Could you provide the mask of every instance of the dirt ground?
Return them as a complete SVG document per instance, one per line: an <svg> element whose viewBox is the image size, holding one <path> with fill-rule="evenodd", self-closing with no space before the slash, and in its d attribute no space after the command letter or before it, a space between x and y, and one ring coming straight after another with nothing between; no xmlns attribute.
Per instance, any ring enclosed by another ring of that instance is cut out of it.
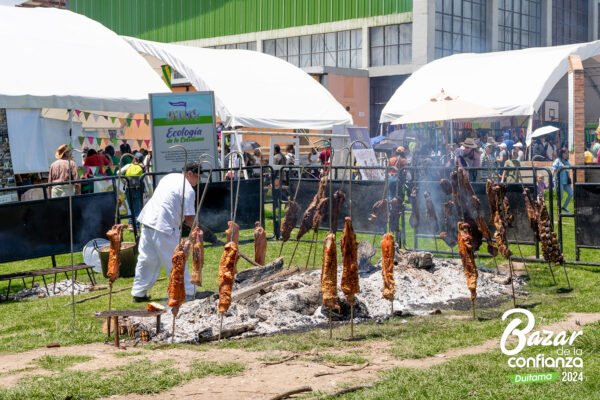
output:
<svg viewBox="0 0 600 400"><path fill-rule="evenodd" d="M309 386L315 391L334 393L346 385L353 386L372 383L378 379L380 372L397 367L425 369L467 354L477 354L499 349L499 338L471 347L455 349L427 358L401 360L393 357L387 350L390 346L390 341L370 342L361 345L360 350L368 360L368 364L347 366L332 365L311 361L318 353L295 354L286 352L251 352L229 349L210 349L206 351L197 351L186 349L167 349L145 350L139 355L124 357L116 357L115 353L124 351L132 352L138 349L119 350L107 344L96 344L48 349L48 347L22 353L0 355L0 387L11 387L18 384L19 379L32 375L47 375L53 372L36 367L33 360L45 355L83 355L94 356L93 360L71 367L80 370L91 370L128 364L137 359L150 358L154 361L170 359L177 360L177 364L187 366L194 360L243 363L246 368L242 374L230 377L220 377L212 376L194 380L157 395L141 395L113 396L109 399L149 400L190 398L219 400L247 398L256 399L267 399L287 391L304 386ZM600 313L572 313L565 320L542 328L554 331L578 329L579 326L600 321ZM268 365L263 361L264 357L278 355L289 360L280 364ZM337 349L325 352L329 354L340 354L357 350L353 349ZM322 373L327 375L315 376Z"/></svg>

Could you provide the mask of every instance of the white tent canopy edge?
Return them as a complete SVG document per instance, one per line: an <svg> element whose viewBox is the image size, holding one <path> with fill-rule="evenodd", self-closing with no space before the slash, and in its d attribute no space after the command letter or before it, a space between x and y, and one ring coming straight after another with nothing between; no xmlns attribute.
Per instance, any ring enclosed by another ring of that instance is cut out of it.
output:
<svg viewBox="0 0 600 400"><path fill-rule="evenodd" d="M153 42L127 37L123 38L138 52L152 56L169 65L186 77L198 91L214 91L216 113L226 126L277 129L308 129L329 130L335 125L352 124L352 117L335 99L326 89L302 70L278 58L254 51L240 50L219 50Z"/></svg>

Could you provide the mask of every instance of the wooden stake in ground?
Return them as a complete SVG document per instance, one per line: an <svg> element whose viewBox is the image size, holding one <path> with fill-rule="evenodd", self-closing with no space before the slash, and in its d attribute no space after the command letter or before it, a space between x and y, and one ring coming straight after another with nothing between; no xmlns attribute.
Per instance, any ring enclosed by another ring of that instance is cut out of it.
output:
<svg viewBox="0 0 600 400"><path fill-rule="evenodd" d="M515 309L516 307L516 299L514 285L514 270L511 257L509 257L508 260L509 263L510 277L512 291L513 305Z"/></svg>
<svg viewBox="0 0 600 400"><path fill-rule="evenodd" d="M178 314L179 308L180 307L173 307L172 310L173 319L172 324L172 330L171 335L172 333L171 342L172 343L174 343L175 332L176 324L176 318Z"/></svg>
<svg viewBox="0 0 600 400"><path fill-rule="evenodd" d="M223 313L220 313L220 324L218 337L218 341L220 342L222 333L223 319Z"/></svg>

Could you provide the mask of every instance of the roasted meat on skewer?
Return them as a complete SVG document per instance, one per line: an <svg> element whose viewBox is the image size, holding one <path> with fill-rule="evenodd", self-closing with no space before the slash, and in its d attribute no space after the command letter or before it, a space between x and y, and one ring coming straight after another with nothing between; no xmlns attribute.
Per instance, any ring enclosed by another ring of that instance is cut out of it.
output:
<svg viewBox="0 0 600 400"><path fill-rule="evenodd" d="M343 205L345 201L345 194L342 190L338 190L333 194L332 213L332 227L329 228L335 233L337 229L339 214Z"/></svg>
<svg viewBox="0 0 600 400"><path fill-rule="evenodd" d="M112 283L118 279L120 275L120 253L122 241L122 233L125 225L121 224L116 224L107 232L107 236L110 242L109 255L108 261L107 276L110 282Z"/></svg>
<svg viewBox="0 0 600 400"><path fill-rule="evenodd" d="M386 199L382 199L375 202L372 207L372 211L368 218L368 221L374 224L376 227L380 229L386 226L387 222L388 212L388 203Z"/></svg>
<svg viewBox="0 0 600 400"><path fill-rule="evenodd" d="M483 238L486 240L487 244L488 253L494 257L498 254L498 250L494 244L492 239L492 235L486 222L483 216L479 215L476 220L477 228L481 233Z"/></svg>
<svg viewBox="0 0 600 400"><path fill-rule="evenodd" d="M178 245L172 257L172 268L171 270L168 288L168 306L176 309L184 303L186 298L184 279L185 273L185 264L187 260L190 246L190 242L186 240L183 244Z"/></svg>
<svg viewBox="0 0 600 400"><path fill-rule="evenodd" d="M430 233L436 235L439 231L438 221L437 217L431 196L429 192L424 192L425 203L426 207L426 213L427 219L430 225Z"/></svg>
<svg viewBox="0 0 600 400"><path fill-rule="evenodd" d="M341 281L341 288L351 306L355 303L355 295L360 292L358 262L358 243L356 239L356 235L353 229L351 217L346 217L344 226L343 235L341 241L341 247L343 262L343 269Z"/></svg>
<svg viewBox="0 0 600 400"><path fill-rule="evenodd" d="M450 200L444 203L444 221L445 231L440 233L440 236L442 239L448 246L453 247L457 244L457 225L459 220L458 211L454 202Z"/></svg>
<svg viewBox="0 0 600 400"><path fill-rule="evenodd" d="M232 221L228 221L228 229L225 231L226 235L226 241L229 242L234 241L237 245L239 242L239 225Z"/></svg>
<svg viewBox="0 0 600 400"><path fill-rule="evenodd" d="M337 296L337 270L336 237L334 233L331 232L327 234L324 243L324 249L323 262L321 274L321 288L323 305L330 309L338 309Z"/></svg>
<svg viewBox="0 0 600 400"><path fill-rule="evenodd" d="M539 233L538 228L538 214L536 208L537 204L531 197L530 191L528 188L524 188L524 192L523 192L525 203L527 213L531 228L533 230L536 240L540 241Z"/></svg>
<svg viewBox="0 0 600 400"><path fill-rule="evenodd" d="M440 185L444 194L448 196L452 195L452 186L448 180L446 179L441 179L440 181Z"/></svg>
<svg viewBox="0 0 600 400"><path fill-rule="evenodd" d="M417 193L418 195L416 185L412 190L410 195L409 198L411 206L411 214L409 220L410 225L416 230L419 224L419 219L420 221Z"/></svg>
<svg viewBox="0 0 600 400"><path fill-rule="evenodd" d="M401 200L397 197L393 197L390 203L390 212L389 223L391 232L399 232L400 228L399 224L400 216L403 210L403 205Z"/></svg>
<svg viewBox="0 0 600 400"><path fill-rule="evenodd" d="M490 204L496 208L491 210L492 218L495 229L494 238L496 240L496 244L502 256L508 259L513 254L509 247L507 236L507 222L505 218L504 211L505 209L504 204L506 197L507 189L506 185L497 183L492 185L492 191L495 197L495 199Z"/></svg>
<svg viewBox="0 0 600 400"><path fill-rule="evenodd" d="M323 176L320 181L318 190L313 199L304 213L302 217L301 223L299 229L297 233L296 239L301 239L313 226L313 221L319 205L320 200L325 197L325 191L327 184L327 177Z"/></svg>
<svg viewBox="0 0 600 400"><path fill-rule="evenodd" d="M234 279L237 272L236 266L239 257L238 244L232 241L226 244L220 261L218 275L219 294L218 313L225 313L229 309L231 302L231 295Z"/></svg>
<svg viewBox="0 0 600 400"><path fill-rule="evenodd" d="M552 225L549 214L544 202L544 199L540 197L537 201L538 216L538 228L541 244L542 242L542 253L545 260L551 262L558 264L564 264L564 257L560 249L556 233L552 230Z"/></svg>
<svg viewBox="0 0 600 400"><path fill-rule="evenodd" d="M394 238L391 233L386 233L381 241L382 257L383 290L382 292L383 298L392 301L394 300L395 291L394 270L393 272L394 264L394 257L395 249Z"/></svg>
<svg viewBox="0 0 600 400"><path fill-rule="evenodd" d="M202 272L204 260L203 235L203 231L197 226L191 231L190 235L192 250L192 262L191 283L198 286L202 286Z"/></svg>
<svg viewBox="0 0 600 400"><path fill-rule="evenodd" d="M297 202L290 200L287 205L287 209L285 215L281 228L281 233L282 241L285 242L290 239L292 230L293 230L297 223L299 206Z"/></svg>
<svg viewBox="0 0 600 400"><path fill-rule="evenodd" d="M312 228L314 232L317 232L321 224L325 221L328 216L329 210L329 197L324 197L318 202L317 210L314 215L313 218Z"/></svg>
<svg viewBox="0 0 600 400"><path fill-rule="evenodd" d="M472 302L476 299L477 293L477 283L478 273L474 256L474 248L472 242L471 230L468 224L459 221L458 226L458 247L467 282L467 286L471 294L470 297Z"/></svg>
<svg viewBox="0 0 600 400"><path fill-rule="evenodd" d="M254 251L255 257L254 261L260 265L264 265L266 257L267 249L267 245L266 232L259 221L255 222L254 237Z"/></svg>

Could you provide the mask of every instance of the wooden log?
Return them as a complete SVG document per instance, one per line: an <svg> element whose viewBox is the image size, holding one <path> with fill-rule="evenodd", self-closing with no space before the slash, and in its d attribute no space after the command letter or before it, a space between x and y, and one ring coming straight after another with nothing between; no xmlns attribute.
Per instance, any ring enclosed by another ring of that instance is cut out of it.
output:
<svg viewBox="0 0 600 400"><path fill-rule="evenodd" d="M341 374L349 372L354 372L359 371L365 368L370 365L368 362L357 368L353 368L342 370L344 371L328 372L318 373L314 374L314 377L319 377L329 375Z"/></svg>
<svg viewBox="0 0 600 400"><path fill-rule="evenodd" d="M243 333L254 330L257 326L254 324L245 324L241 325L238 325L234 327L223 329L221 332L220 338L222 339L237 336ZM203 336L202 334L209 331L212 333L212 329L208 329L198 333L197 342L200 343L215 341L219 340L219 335L212 334L208 336Z"/></svg>
<svg viewBox="0 0 600 400"><path fill-rule="evenodd" d="M309 386L303 386L283 393L275 396L269 399L270 400L279 400L286 399L296 394L308 392L312 392L314 390Z"/></svg>

